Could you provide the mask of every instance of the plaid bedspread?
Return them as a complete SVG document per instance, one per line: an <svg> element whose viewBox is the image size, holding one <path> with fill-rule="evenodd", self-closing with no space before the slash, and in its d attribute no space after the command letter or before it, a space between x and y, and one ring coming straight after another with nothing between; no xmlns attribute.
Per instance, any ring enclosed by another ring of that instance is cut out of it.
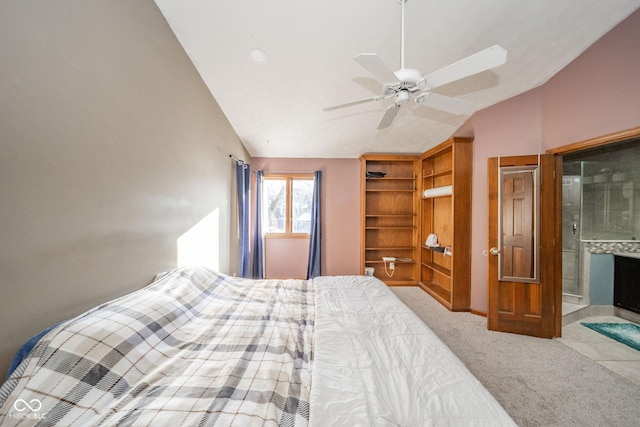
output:
<svg viewBox="0 0 640 427"><path fill-rule="evenodd" d="M297 280L253 281L228 277L203 268L176 270L146 288L98 307L68 322L48 333L0 389L0 425L32 425L241 426L302 426L308 424L313 350L314 294L311 282Z"/></svg>

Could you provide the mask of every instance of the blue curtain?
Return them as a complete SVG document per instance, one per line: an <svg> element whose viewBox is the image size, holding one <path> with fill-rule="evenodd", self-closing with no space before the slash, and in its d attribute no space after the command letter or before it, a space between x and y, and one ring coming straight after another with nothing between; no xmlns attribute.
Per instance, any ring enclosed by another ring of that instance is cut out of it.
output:
<svg viewBox="0 0 640 427"><path fill-rule="evenodd" d="M263 262L264 258L263 251L262 220L262 193L263 171L257 171L256 188L255 215L253 249L252 279L260 279L264 278L264 267Z"/></svg>
<svg viewBox="0 0 640 427"><path fill-rule="evenodd" d="M321 171L314 171L314 185L311 215L310 246L309 247L309 258L307 272L307 279L313 278L321 275L321 226L320 217L321 205L320 201L321 187Z"/></svg>
<svg viewBox="0 0 640 427"><path fill-rule="evenodd" d="M249 243L250 231L249 227L250 205L250 166L241 161L236 161L236 168L237 190L238 237L239 251L239 273L240 277L248 278L250 274L250 248Z"/></svg>

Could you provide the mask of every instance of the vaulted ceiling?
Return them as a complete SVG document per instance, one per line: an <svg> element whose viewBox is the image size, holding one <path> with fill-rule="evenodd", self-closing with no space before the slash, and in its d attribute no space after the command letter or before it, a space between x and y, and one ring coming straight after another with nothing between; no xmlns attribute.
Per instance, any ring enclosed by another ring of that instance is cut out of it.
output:
<svg viewBox="0 0 640 427"><path fill-rule="evenodd" d="M640 0L543 0L515 2L511 0L408 0L405 4L405 68L415 68L427 74L493 45L499 45L508 51L507 62L500 66L437 88L433 92L473 102L473 108L465 115L454 115L413 103L404 105L389 128L377 130L378 123L392 99L371 102L327 112L322 108L382 94L382 84L352 59L361 52L376 53L394 72L401 67L401 0L272 0L154 0L251 156L270 157L315 157L354 158L366 152L419 153L449 138L474 112L540 86L640 6Z"/></svg>

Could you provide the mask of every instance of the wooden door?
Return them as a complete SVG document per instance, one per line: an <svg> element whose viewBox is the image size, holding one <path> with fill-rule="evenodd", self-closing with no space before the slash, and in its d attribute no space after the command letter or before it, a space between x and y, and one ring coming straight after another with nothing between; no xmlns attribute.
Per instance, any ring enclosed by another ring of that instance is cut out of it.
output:
<svg viewBox="0 0 640 427"><path fill-rule="evenodd" d="M488 329L493 330L549 338L561 335L561 251L555 248L561 248L561 190L559 186L562 168L561 158L556 158L552 155L532 155L488 159L489 207L489 257L488 282L489 294Z"/></svg>
<svg viewBox="0 0 640 427"><path fill-rule="evenodd" d="M535 277L535 268L534 249L536 238L533 227L534 211L535 205L533 195L534 185L533 174L521 171L516 171L504 177L502 188L502 231L503 239L501 248L504 259L502 264L505 276L516 277Z"/></svg>

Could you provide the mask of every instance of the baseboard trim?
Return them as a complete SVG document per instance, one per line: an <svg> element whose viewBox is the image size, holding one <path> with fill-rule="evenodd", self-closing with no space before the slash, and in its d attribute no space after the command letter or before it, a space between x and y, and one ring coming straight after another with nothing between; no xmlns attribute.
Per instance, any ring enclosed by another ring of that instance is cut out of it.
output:
<svg viewBox="0 0 640 427"><path fill-rule="evenodd" d="M581 320L587 317L592 316L614 316L616 315L614 306L606 305L590 305L582 308L578 310L562 316L562 326L567 326L567 325Z"/></svg>

